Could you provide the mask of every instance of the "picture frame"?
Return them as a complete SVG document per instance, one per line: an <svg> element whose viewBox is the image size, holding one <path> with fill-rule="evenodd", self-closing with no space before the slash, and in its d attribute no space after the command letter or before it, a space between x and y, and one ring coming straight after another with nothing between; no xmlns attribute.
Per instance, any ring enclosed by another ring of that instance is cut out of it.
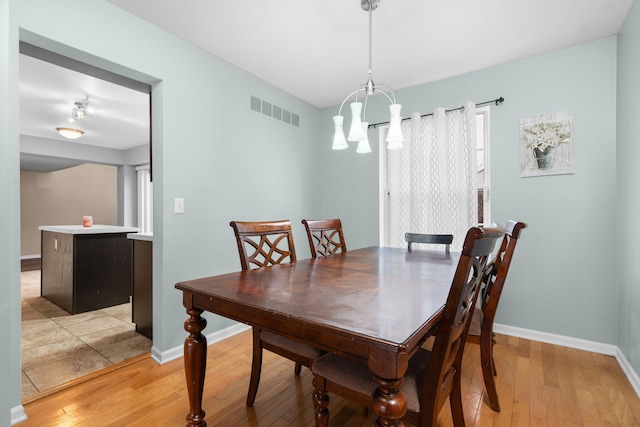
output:
<svg viewBox="0 0 640 427"><path fill-rule="evenodd" d="M573 113L569 111L528 117L520 119L520 155L521 177L530 177L550 175L569 174L574 174L573 161Z"/></svg>

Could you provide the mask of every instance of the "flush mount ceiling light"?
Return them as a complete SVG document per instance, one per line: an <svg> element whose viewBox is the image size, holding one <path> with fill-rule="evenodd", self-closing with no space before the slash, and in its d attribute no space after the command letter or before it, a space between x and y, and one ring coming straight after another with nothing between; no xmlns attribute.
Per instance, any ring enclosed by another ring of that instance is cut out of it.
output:
<svg viewBox="0 0 640 427"><path fill-rule="evenodd" d="M74 128L62 127L57 127L56 129L59 133L61 135L66 138L71 139L76 139L83 135L85 131L78 129Z"/></svg>
<svg viewBox="0 0 640 427"><path fill-rule="evenodd" d="M340 107L338 115L333 117L334 125L334 136L332 149L339 150L348 148L347 140L359 143L356 152L361 153L371 153L367 132L369 123L361 119L366 119L366 105L369 96L380 93L384 95L390 102L390 125L386 140L388 149L402 149L404 141L401 130L401 105L396 103L394 92L388 86L381 84L375 84L372 79L372 11L378 7L380 0L361 0L361 8L369 13L369 76L367 82L346 97ZM349 135L346 139L344 135L342 109L347 100L355 96L355 101L350 104L352 118ZM364 113L362 103L358 101L359 92L364 92Z"/></svg>

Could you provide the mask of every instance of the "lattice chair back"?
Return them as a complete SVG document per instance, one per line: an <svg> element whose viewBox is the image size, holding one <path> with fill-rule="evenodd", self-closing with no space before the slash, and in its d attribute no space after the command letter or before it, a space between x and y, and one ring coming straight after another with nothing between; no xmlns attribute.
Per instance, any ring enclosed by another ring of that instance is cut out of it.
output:
<svg viewBox="0 0 640 427"><path fill-rule="evenodd" d="M325 256L331 255L337 253L342 253L347 251L346 244L340 219L314 220L309 220L305 219L301 221L305 227L312 257Z"/></svg>
<svg viewBox="0 0 640 427"><path fill-rule="evenodd" d="M266 267L287 262L293 263L297 261L290 220L278 220L280 221L258 222L249 222L233 221L229 224L234 230L236 238L242 269L247 270L254 268Z"/></svg>

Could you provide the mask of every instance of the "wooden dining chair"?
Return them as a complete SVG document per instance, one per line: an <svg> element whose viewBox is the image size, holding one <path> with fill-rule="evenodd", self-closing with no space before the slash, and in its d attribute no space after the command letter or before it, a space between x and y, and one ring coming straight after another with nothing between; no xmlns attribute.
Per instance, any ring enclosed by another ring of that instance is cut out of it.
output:
<svg viewBox="0 0 640 427"><path fill-rule="evenodd" d="M262 222L247 222L233 221L229 224L234 230L238 248L242 270L250 270L254 268L264 268L287 262L293 263L297 261L290 220ZM295 374L300 375L302 365L310 368L312 364L323 352L305 344L283 337L275 333L264 331L254 327L252 331L253 335L253 349L251 374L246 406L253 406L258 389L261 373L263 349L271 351L295 362Z"/></svg>
<svg viewBox="0 0 640 427"><path fill-rule="evenodd" d="M467 342L480 345L481 363L485 386L489 400L489 406L495 411L499 412L500 408L498 396L494 378L497 374L493 354L493 349L495 342L495 336L493 329L495 316L500 298L511 262L514 251L520 235L520 231L526 227L526 223L509 220L505 227L505 234L498 252L489 266L479 297L480 301L476 306L467 338Z"/></svg>
<svg viewBox="0 0 640 427"><path fill-rule="evenodd" d="M340 219L314 220L303 219L301 223L305 226L312 258L346 252L347 248Z"/></svg>
<svg viewBox="0 0 640 427"><path fill-rule="evenodd" d="M401 390L406 395L407 409L404 420L419 427L436 426L438 415L445 402L449 399L455 427L464 427L464 421L460 372L464 347L474 307L481 284L481 280L486 271L488 259L494 248L497 240L503 236L505 230L500 226L491 228L471 228L467 233L460 257L431 351L421 348L411 357ZM372 404L371 399L377 388L373 373L363 363L334 354L329 353L316 360L312 367L315 390L313 396L315 411L316 426L323 427L328 426L329 413L327 408L329 403L328 391L368 406Z"/></svg>
<svg viewBox="0 0 640 427"><path fill-rule="evenodd" d="M412 243L432 244L445 245L445 250L446 254L450 254L450 246L453 240L453 234L435 234L413 233L405 233L405 240L407 243L407 247L408 251L412 251Z"/></svg>

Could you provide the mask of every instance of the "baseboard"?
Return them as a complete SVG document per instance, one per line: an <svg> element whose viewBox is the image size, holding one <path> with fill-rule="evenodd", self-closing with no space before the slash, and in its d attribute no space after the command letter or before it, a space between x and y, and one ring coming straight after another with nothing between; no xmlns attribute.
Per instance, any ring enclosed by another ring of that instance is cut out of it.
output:
<svg viewBox="0 0 640 427"><path fill-rule="evenodd" d="M11 415L10 413L11 421L10 420L12 426L13 425L24 421L28 418L24 410L24 408L22 404L11 409Z"/></svg>
<svg viewBox="0 0 640 427"><path fill-rule="evenodd" d="M619 350L616 345L600 343L571 337L548 333L522 328L504 325L496 323L494 326L494 332L526 339L578 349L611 356L615 356Z"/></svg>
<svg viewBox="0 0 640 427"><path fill-rule="evenodd" d="M250 328L250 326L240 323L236 324L221 330L206 335L207 345L209 345L218 342L242 332ZM163 364L178 358L183 357L184 353L183 346L178 346L163 352L153 346L151 350L151 358L160 364Z"/></svg>
<svg viewBox="0 0 640 427"><path fill-rule="evenodd" d="M21 257L21 270L22 272L26 271L41 270L41 258L38 254L33 256L25 256Z"/></svg>
<svg viewBox="0 0 640 427"><path fill-rule="evenodd" d="M553 334L499 324L494 324L494 332L506 335L568 347L611 356L615 357L635 392L640 398L640 378L626 358L618 346Z"/></svg>
<svg viewBox="0 0 640 427"><path fill-rule="evenodd" d="M640 378L624 355L619 348L615 356L621 368L630 382L637 395L640 397Z"/></svg>

